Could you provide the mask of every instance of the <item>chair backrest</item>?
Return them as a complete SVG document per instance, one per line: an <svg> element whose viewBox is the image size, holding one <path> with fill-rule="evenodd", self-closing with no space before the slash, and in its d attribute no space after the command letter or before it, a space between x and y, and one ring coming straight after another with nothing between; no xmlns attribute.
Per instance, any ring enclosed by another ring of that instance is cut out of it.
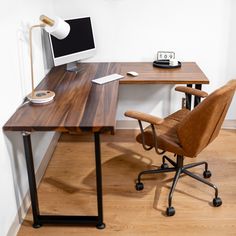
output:
<svg viewBox="0 0 236 236"><path fill-rule="evenodd" d="M187 154L188 156L192 157L196 156L199 152L215 139L219 133L220 129L225 117L233 97L235 92L236 86L236 80L232 80L224 86L218 89L212 93L196 107L183 119L179 125L177 132L180 143L183 149Z"/></svg>

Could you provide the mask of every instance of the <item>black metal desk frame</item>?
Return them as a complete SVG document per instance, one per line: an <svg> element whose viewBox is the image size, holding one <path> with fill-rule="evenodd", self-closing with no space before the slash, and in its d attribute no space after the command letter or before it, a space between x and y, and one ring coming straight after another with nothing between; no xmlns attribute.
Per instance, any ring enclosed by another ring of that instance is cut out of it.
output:
<svg viewBox="0 0 236 236"><path fill-rule="evenodd" d="M96 170L96 176L97 198L97 206L98 216L86 216L64 215L40 215L38 196L35 175L35 171L34 166L32 149L31 140L31 132L22 132L24 146L26 163L27 167L27 171L29 184L31 201L32 206L33 222L33 227L38 228L45 224L74 224L91 225L95 225L99 229L104 229L105 225L103 222L103 212L102 189L102 180L101 159L100 136L99 132L94 133L95 154Z"/></svg>
<svg viewBox="0 0 236 236"><path fill-rule="evenodd" d="M192 95L190 94L186 94L186 108L190 110L191 110ZM195 107L201 102L201 98L197 96L194 96L194 102L193 106ZM201 90L202 88L202 84L195 84L195 89ZM187 88L188 87L192 88L192 84L187 84Z"/></svg>

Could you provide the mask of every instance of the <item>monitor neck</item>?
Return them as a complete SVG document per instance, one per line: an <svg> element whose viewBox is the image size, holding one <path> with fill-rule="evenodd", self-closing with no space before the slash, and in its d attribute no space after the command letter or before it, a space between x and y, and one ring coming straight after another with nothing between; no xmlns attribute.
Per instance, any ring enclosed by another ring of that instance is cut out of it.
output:
<svg viewBox="0 0 236 236"><path fill-rule="evenodd" d="M76 73L80 71L81 70L79 66L77 65L80 64L76 61L68 63L66 65L66 71L71 72L76 72Z"/></svg>

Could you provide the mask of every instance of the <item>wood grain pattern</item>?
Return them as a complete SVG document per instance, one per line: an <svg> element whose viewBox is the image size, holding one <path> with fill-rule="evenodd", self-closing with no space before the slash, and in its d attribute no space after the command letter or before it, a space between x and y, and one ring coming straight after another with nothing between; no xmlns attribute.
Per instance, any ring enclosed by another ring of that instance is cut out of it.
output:
<svg viewBox="0 0 236 236"><path fill-rule="evenodd" d="M167 84L201 84L210 83L199 67L193 62L182 63L182 67L169 70L153 67L152 63L130 62L128 63L83 63L79 64L80 70L77 74L65 71L65 66L54 67L36 89L42 89L54 91L56 94L54 101L46 105L38 105L26 104L18 109L3 127L4 130L19 131L53 131L68 132L93 131L91 132L108 130L113 131L116 122L115 118L119 83L118 81L111 82L103 85L92 84L91 80L114 73L118 73L126 76L120 80L120 84L144 84L148 83ZM136 70L140 76L133 78L126 75L127 71Z"/></svg>
<svg viewBox="0 0 236 236"><path fill-rule="evenodd" d="M97 64L80 64L80 70L77 74L75 73L65 72L64 67L53 68L38 87L38 90L42 88L51 90L56 93L55 99L52 103L45 105L37 105L27 104L19 108L13 116L9 120L3 128L4 130L23 131L50 131L71 132L90 131L113 130L115 125L115 119L117 100L119 82L117 81L112 82L102 85L93 84L90 80L106 75L109 71L109 63Z"/></svg>
<svg viewBox="0 0 236 236"><path fill-rule="evenodd" d="M166 217L165 213L168 202L168 196L174 175L173 173L146 176L143 181L145 190L137 192L134 187L137 174L144 169L154 168L152 164L159 166L162 164L161 156L157 155L154 150L145 152L135 140L135 136L130 132L118 130L114 136L108 135L101 135L103 182L104 206L104 221L107 227L103 230L99 230L94 227L68 226L44 226L38 229L32 228L32 215L30 210L19 231L18 236L100 236L194 236L231 236L236 235L236 161L235 157L236 149L236 131L222 130L216 140L210 145L195 159L185 158L186 163L194 161L208 161L209 169L212 173L212 177L208 180L216 185L219 189L219 195L223 201L223 205L217 208L213 207L211 202L214 197L214 190L207 186L183 174L178 183L173 198L173 205L177 213L172 217ZM96 214L96 194L93 143L91 135L75 135L63 134L58 144L39 188L39 195L40 207L42 214ZM202 176L204 166L191 169L196 174ZM172 154L167 156L174 158Z"/></svg>

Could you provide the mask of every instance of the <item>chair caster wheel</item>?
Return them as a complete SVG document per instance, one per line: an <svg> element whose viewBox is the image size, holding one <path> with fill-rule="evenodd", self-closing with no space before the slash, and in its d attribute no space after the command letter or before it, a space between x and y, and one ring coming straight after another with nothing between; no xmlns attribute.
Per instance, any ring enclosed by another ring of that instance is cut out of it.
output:
<svg viewBox="0 0 236 236"><path fill-rule="evenodd" d="M203 172L203 177L206 178L210 178L211 176L211 172L208 170Z"/></svg>
<svg viewBox="0 0 236 236"><path fill-rule="evenodd" d="M167 163L163 163L161 166L161 169L165 169L169 167Z"/></svg>
<svg viewBox="0 0 236 236"><path fill-rule="evenodd" d="M140 191L144 189L144 186L142 182L137 182L139 183L136 183L135 187L137 191Z"/></svg>
<svg viewBox="0 0 236 236"><path fill-rule="evenodd" d="M222 205L222 201L221 198L217 197L213 199L213 206L218 207Z"/></svg>
<svg viewBox="0 0 236 236"><path fill-rule="evenodd" d="M168 207L166 210L166 212L167 216L171 216L175 215L175 211L174 207Z"/></svg>

